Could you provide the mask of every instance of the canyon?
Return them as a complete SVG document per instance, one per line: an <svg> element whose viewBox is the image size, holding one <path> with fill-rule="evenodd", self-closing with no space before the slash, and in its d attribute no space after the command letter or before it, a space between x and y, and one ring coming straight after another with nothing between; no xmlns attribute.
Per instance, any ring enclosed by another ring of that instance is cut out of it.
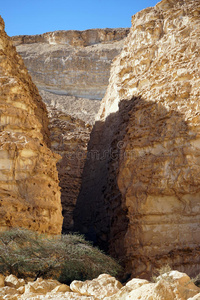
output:
<svg viewBox="0 0 200 300"><path fill-rule="evenodd" d="M81 186L83 169L87 153L87 145L90 137L90 133L100 106L101 100L105 93L108 84L112 59L121 52L125 38L129 32L128 28L120 28L116 29L94 29L83 31L56 31L34 36L18 36L12 37L13 44L16 46L17 52L21 55L28 70L42 97L43 101L46 105L50 122L50 138L52 146L52 150L63 157L57 164L58 171L61 190L61 197L64 220L63 225L63 231L68 233L73 227L73 213Z"/></svg>
<svg viewBox="0 0 200 300"><path fill-rule="evenodd" d="M199 62L200 20L200 1L185 1L163 0L154 7L145 9L133 16L131 29L120 55L115 58L111 70L109 83L106 94L101 104L97 119L92 131L88 148L88 153L93 153L86 162L84 169L82 185L75 210L74 221L75 230L80 231L124 264L127 276L145 278L150 278L153 270L162 265L169 264L174 268L193 276L199 272L200 259L200 229L199 225L200 215L200 159L200 139L200 104L199 100L200 92Z"/></svg>
<svg viewBox="0 0 200 300"><path fill-rule="evenodd" d="M111 255L119 260L125 268L124 280L136 277L150 279L154 270L166 264L193 277L199 272L200 258L200 230L199 226L200 212L200 150L199 75L200 7L200 0L163 0L154 7L147 8L133 16L131 29L113 29L66 32L62 31L35 36L20 36L12 38L42 96L46 109L21 60L3 30L3 21L1 21L2 36L0 42L1 47L2 83L1 105L2 109L2 157L1 178L3 200L1 208L4 215L2 226L18 226L18 213L22 222L20 226L54 234L60 232L62 223L58 175L60 180L62 206L64 219L63 228L64 233L71 230L80 232ZM9 205L13 211L5 210L5 205ZM50 121L48 130L47 109ZM33 185L37 182L37 190ZM9 60L4 57L6 52ZM12 67L7 67L13 62Z"/></svg>

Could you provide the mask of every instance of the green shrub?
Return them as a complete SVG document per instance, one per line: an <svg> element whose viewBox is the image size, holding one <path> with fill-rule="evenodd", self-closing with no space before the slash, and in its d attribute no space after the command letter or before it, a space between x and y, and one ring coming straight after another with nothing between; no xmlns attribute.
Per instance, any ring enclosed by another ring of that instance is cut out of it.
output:
<svg viewBox="0 0 200 300"><path fill-rule="evenodd" d="M92 247L90 243L84 240L83 236L75 234L71 234L51 237L27 230L23 229L11 229L11 230L0 232L0 273L7 274L13 274L22 278L30 277L35 278L39 277L48 278L54 278L64 283L69 283L74 280L81 280L92 279L103 273L107 273L115 277L121 270L119 264L110 257L101 252L99 249Z"/></svg>

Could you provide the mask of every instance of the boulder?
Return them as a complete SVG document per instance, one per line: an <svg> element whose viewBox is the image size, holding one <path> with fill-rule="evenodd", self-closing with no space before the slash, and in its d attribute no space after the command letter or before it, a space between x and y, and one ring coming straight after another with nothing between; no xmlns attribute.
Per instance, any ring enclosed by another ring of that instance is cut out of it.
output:
<svg viewBox="0 0 200 300"><path fill-rule="evenodd" d="M122 284L117 280L113 277L107 274L100 274L98 278L91 280L86 280L85 282L79 281L74 281L70 284L70 288L73 292L77 292L81 294L81 295L92 296L99 299L103 299L108 296L112 296L112 295L117 293L122 287Z"/></svg>

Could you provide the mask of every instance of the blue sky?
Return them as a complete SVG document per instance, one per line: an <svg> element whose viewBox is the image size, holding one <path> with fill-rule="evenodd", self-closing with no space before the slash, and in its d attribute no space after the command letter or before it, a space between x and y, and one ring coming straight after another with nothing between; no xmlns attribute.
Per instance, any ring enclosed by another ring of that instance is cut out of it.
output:
<svg viewBox="0 0 200 300"><path fill-rule="evenodd" d="M72 29L77 30L83 30L93 28L104 28L131 27L131 16L137 12L147 7L155 5L159 0L110 0L49 0L1 0L0 9L0 14L3 18L6 24L6 31L9 36L18 35L39 34L51 31L60 30L68 30Z"/></svg>

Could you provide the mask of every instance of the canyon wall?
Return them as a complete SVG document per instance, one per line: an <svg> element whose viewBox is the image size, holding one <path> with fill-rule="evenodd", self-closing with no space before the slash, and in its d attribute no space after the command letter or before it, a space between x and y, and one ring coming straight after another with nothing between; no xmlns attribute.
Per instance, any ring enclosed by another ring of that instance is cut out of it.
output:
<svg viewBox="0 0 200 300"><path fill-rule="evenodd" d="M65 233L73 227L73 212L79 192L81 184L81 177L86 156L87 145L91 130L91 126L86 124L93 124L100 105L100 100L104 96L108 83L112 59L121 52L124 42L124 38L128 35L129 29L119 29L95 29L83 31L57 31L34 36L20 36L12 37L13 42L16 46L18 53L22 56L23 60L31 75L34 82L37 86L44 102L47 106L50 122L52 150L62 156L62 160L59 161L57 165L61 190L61 196L64 220L63 227Z"/></svg>
<svg viewBox="0 0 200 300"><path fill-rule="evenodd" d="M0 194L0 230L11 227L22 227L50 234L60 234L62 227L62 220L60 194L56 164L60 157L59 155L55 154L50 150L50 146L47 111L36 87L33 83L29 74L21 58L17 53L15 47L13 47L11 39L7 36L4 30L4 22L0 16L0 119Z"/></svg>
<svg viewBox="0 0 200 300"><path fill-rule="evenodd" d="M192 276L199 272L200 258L200 229L199 225L200 215L200 94L199 60L200 44L200 0L163 0L154 7L145 9L132 17L132 27L126 40L122 53L113 61L109 85L101 106L98 117L92 132L89 144L89 155L84 168L83 181L75 212L75 230L79 230L123 262L128 276L150 277L154 269L167 263L180 270L186 272Z"/></svg>
<svg viewBox="0 0 200 300"><path fill-rule="evenodd" d="M32 77L34 82L39 88L59 94L84 98L101 100L105 93L108 83L111 62L114 57L119 54L123 46L124 39L127 35L130 29L119 29L95 29L83 31L59 31L46 33L41 35L31 36L19 36L13 37L13 41L17 48L18 53L21 55Z"/></svg>
<svg viewBox="0 0 200 300"><path fill-rule="evenodd" d="M49 127L50 131L51 149L62 157L57 163L57 167L59 179L59 184L61 188L61 197L63 220L63 232L67 232L73 229L73 212L75 208L77 199L81 185L82 180L82 176L84 164L87 156L87 146L89 139L92 126L87 124L82 120L73 117L58 110L54 107L50 105L47 106L50 122Z"/></svg>

